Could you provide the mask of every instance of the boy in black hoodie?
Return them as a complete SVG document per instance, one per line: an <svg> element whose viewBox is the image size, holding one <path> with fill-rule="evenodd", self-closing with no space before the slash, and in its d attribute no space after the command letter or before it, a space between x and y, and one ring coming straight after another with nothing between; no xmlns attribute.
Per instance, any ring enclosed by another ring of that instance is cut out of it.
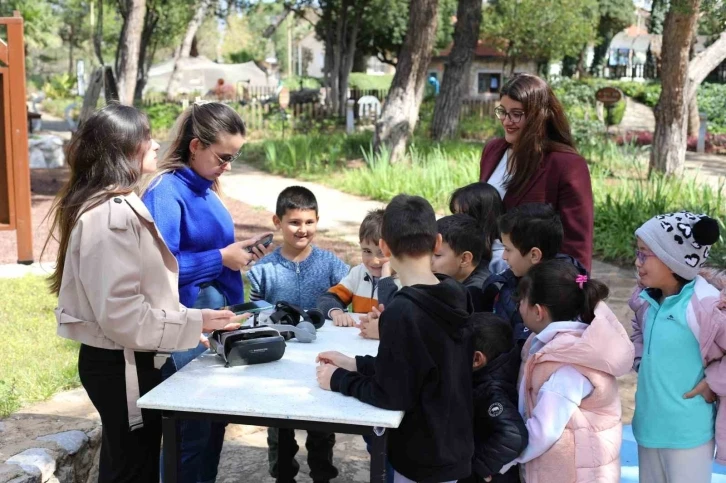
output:
<svg viewBox="0 0 726 483"><path fill-rule="evenodd" d="M472 475L459 483L480 483L484 481L495 483L519 483L519 467L512 467L504 474L499 473L502 467L517 457L526 448L528 441L528 431L517 406L518 396L517 382L520 356L516 353L519 349L513 342L511 325L504 318L488 313L477 313L472 318L475 351L473 360L474 424L474 442L475 450L472 462Z"/></svg>
<svg viewBox="0 0 726 483"><path fill-rule="evenodd" d="M402 286L382 313L379 320L380 342L377 356L348 357L338 352L324 352L318 355L318 381L322 388L339 392L380 408L405 411L401 425L388 435L388 458L400 481L401 476L413 482L430 483L449 482L470 476L474 445L472 429L473 405L471 380L472 376L473 344L469 319L473 312L472 302L465 287L447 276L435 276L431 270L431 256L441 243L434 212L430 204L420 196L397 195L388 205L384 215L380 245L385 257L390 257L391 266L399 275Z"/></svg>

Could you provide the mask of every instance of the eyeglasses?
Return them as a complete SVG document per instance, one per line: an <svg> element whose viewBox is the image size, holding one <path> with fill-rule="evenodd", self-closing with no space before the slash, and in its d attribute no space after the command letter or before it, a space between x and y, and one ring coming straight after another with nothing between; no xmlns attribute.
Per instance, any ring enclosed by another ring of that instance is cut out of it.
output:
<svg viewBox="0 0 726 483"><path fill-rule="evenodd" d="M220 157L216 152L214 152L211 148L209 149L216 158L219 164L219 166L223 166L227 164L230 164L236 161L241 155L241 150L237 153L233 155L224 155L224 157Z"/></svg>
<svg viewBox="0 0 726 483"><path fill-rule="evenodd" d="M511 123L516 123L520 122L525 113L520 110L515 110L507 112L502 106L498 106L494 111L495 115L500 121L504 121L508 116Z"/></svg>
<svg viewBox="0 0 726 483"><path fill-rule="evenodd" d="M655 254L642 251L641 250L636 248L635 251L636 258L639 263L642 264L647 260L647 258L655 256Z"/></svg>

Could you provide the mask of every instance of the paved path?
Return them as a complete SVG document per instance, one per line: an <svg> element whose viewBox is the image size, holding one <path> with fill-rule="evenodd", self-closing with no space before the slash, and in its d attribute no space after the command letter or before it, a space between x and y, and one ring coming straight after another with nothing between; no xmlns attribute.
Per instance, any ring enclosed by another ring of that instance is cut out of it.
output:
<svg viewBox="0 0 726 483"><path fill-rule="evenodd" d="M686 151L686 174L694 177L698 180L709 184L712 188L724 190L726 186L726 155L721 155ZM626 97L627 103L626 110L622 121L618 128L621 133L627 131L644 131L655 132L655 118L651 108L630 98Z"/></svg>
<svg viewBox="0 0 726 483"><path fill-rule="evenodd" d="M356 245L359 241L358 232L360 223L369 210L385 207L383 203L352 195L316 183L299 181L294 179L277 176L261 171L248 165L242 164L234 167L233 171L222 177L222 189L225 195L252 206L258 206L274 213L276 208L276 201L279 194L285 188L295 185L303 186L314 192L318 202L320 220L318 226L319 231L325 233L329 236L341 238Z"/></svg>

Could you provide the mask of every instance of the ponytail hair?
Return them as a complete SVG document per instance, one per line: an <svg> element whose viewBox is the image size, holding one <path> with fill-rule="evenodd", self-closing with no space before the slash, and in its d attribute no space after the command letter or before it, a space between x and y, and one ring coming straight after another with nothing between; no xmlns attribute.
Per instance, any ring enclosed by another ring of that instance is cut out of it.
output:
<svg viewBox="0 0 726 483"><path fill-rule="evenodd" d="M541 305L547 308L553 321L565 321L578 320L589 325L595 317L594 310L599 303L608 297L609 293L608 287L598 280L590 279L574 265L568 261L555 259L540 263L532 267L529 271L521 280L518 287L518 296L520 300L525 300L530 305Z"/></svg>

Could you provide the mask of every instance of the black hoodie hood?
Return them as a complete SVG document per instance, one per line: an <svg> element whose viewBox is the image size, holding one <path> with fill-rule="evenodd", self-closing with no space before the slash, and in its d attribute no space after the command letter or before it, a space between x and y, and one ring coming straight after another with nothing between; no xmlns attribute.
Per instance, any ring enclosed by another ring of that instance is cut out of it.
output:
<svg viewBox="0 0 726 483"><path fill-rule="evenodd" d="M441 283L434 285L415 285L403 288L395 295L407 297L437 321L451 337L461 337L461 332L467 327L469 319L474 312L473 302L470 294L466 287L452 278L445 275L435 274Z"/></svg>

